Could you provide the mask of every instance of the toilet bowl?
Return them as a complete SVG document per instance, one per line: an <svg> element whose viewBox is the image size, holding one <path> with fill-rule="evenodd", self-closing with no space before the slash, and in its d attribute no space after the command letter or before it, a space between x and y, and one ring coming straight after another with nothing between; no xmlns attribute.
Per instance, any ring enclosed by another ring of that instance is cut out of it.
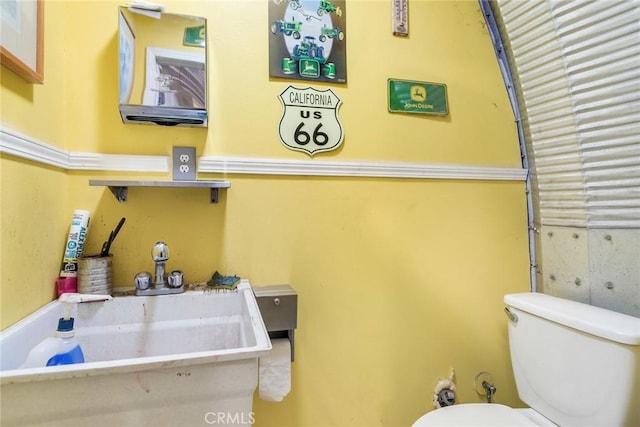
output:
<svg viewBox="0 0 640 427"><path fill-rule="evenodd" d="M531 409L514 409L501 404L473 403L471 404L462 404L445 407L430 412L417 419L412 427L433 426L448 427L459 426L480 427L484 426L489 427L508 427L527 426L550 427L556 427L558 426Z"/></svg>
<svg viewBox="0 0 640 427"><path fill-rule="evenodd" d="M444 407L427 413L414 422L413 426L599 426L605 427L640 426L640 406L637 401L640 391L640 318L569 300L538 293L522 293L505 295L510 353L518 396L530 408L524 409L513 409L507 406L493 403L459 404Z"/></svg>

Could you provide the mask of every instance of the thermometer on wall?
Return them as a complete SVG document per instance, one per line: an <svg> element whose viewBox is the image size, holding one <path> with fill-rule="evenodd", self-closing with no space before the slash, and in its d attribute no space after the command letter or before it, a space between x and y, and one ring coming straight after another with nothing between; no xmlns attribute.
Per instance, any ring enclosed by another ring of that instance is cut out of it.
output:
<svg viewBox="0 0 640 427"><path fill-rule="evenodd" d="M408 36L408 0L392 0L392 29L393 35L402 36Z"/></svg>

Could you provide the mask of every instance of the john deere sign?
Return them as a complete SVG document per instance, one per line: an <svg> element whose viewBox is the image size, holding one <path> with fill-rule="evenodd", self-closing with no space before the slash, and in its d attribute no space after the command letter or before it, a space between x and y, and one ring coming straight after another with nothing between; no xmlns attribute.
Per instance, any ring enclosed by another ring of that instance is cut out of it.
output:
<svg viewBox="0 0 640 427"><path fill-rule="evenodd" d="M447 100L446 85L442 84L414 81L388 79L388 108L390 112L417 113L421 114L444 115L448 115L448 107Z"/></svg>

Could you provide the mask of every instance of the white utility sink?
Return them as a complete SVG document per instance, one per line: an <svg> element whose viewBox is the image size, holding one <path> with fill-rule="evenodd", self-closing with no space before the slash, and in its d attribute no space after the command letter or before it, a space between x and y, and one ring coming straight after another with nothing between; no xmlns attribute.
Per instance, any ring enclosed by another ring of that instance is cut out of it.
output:
<svg viewBox="0 0 640 427"><path fill-rule="evenodd" d="M61 425L65 423L88 425L207 425L207 419L220 419L221 412L234 420L253 420L252 401L258 378L258 358L271 350L271 344L249 283L243 279L235 292L189 291L182 294L158 296L125 296L102 302L80 303L73 313L77 338L84 352L86 363L30 369L18 369L32 347L54 333L58 319L63 313L63 304L54 301L0 334L1 425L5 426L16 425Z"/></svg>

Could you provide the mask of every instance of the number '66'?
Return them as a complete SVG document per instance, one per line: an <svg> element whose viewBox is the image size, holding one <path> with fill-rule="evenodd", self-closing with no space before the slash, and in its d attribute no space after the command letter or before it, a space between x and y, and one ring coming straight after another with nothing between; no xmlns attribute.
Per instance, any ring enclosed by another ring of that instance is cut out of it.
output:
<svg viewBox="0 0 640 427"><path fill-rule="evenodd" d="M324 125L320 122L315 128L312 135L302 129L306 122L301 122L296 128L294 135L294 139L296 143L300 145L304 145L308 144L312 140L317 145L321 146L326 145L329 139L328 135L319 129Z"/></svg>

